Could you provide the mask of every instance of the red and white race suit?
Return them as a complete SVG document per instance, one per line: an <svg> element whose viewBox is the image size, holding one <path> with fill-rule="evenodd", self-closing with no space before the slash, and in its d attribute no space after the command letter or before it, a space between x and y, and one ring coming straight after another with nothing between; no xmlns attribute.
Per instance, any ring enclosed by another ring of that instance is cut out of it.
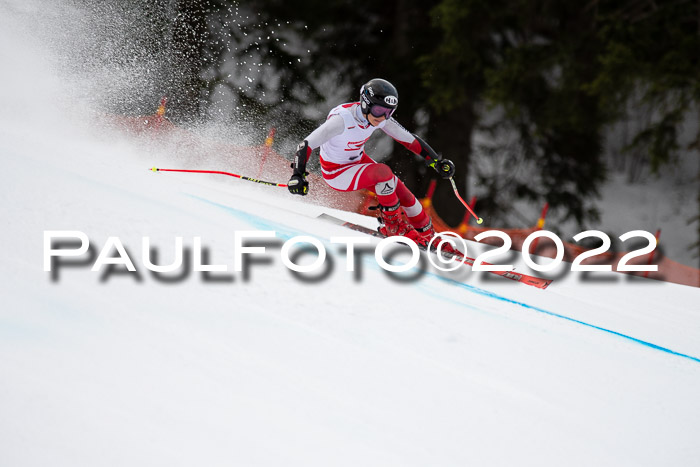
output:
<svg viewBox="0 0 700 467"><path fill-rule="evenodd" d="M364 116L361 111L359 102L340 104L330 111L326 121L306 138L310 150L320 147L320 161L324 180L333 188L339 191L353 191L367 187L376 193L379 203L385 206L395 206L399 201L411 223L418 228L427 224L429 220L418 200L393 173L386 164L377 163L364 152L364 145L374 131L381 130L417 154L420 150L420 145L414 136L392 118L384 121L373 127Z"/></svg>

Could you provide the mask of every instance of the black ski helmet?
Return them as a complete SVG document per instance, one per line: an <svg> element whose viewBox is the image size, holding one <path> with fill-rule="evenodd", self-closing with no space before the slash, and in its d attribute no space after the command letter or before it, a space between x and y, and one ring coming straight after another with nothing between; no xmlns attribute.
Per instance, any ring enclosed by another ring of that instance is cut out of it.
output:
<svg viewBox="0 0 700 467"><path fill-rule="evenodd" d="M360 98L361 110L364 115L370 114L372 107L378 106L377 110L386 109L385 112L372 113L376 118L384 114L388 120L398 106L398 93L395 87L390 83L383 79L376 78L370 80L362 86L360 93Z"/></svg>

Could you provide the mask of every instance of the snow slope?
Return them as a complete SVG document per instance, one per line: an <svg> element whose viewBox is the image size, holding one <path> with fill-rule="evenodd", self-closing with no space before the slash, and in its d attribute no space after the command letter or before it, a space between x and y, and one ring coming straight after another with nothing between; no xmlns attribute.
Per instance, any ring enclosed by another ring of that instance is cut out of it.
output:
<svg viewBox="0 0 700 467"><path fill-rule="evenodd" d="M694 288L618 275L562 275L545 291L479 273L461 272L446 277L430 272L403 282L386 275L368 253L358 260L359 272L345 272L345 258L329 237L361 235L313 218L326 209L290 197L284 190L222 177L149 172L147 168L168 161L163 154L117 135L93 130L74 118L77 102L49 98L64 87L49 75L39 83L25 80L42 72L35 48L2 40L0 61L10 64L0 87L0 210L5 221L0 279L0 466L213 465L396 466L519 465L694 465L700 456L700 398L700 290ZM98 254L111 235L122 241L139 274L89 270L94 260L53 273L43 271L43 235L46 230L84 231ZM181 235L187 248L200 235L210 264L228 265L230 271L211 280L196 272L166 281L151 274L143 267L141 241L146 235L159 253L158 264L168 264L174 257L174 238ZM333 264L328 273L310 280L294 276L279 260L279 243L296 235L314 235L328 247ZM234 231L274 230L278 238L248 267L248 274L232 272ZM0 14L3 36L15 32L11 21ZM335 212L362 223L373 220ZM41 113L32 111L36 101L45 103Z"/></svg>

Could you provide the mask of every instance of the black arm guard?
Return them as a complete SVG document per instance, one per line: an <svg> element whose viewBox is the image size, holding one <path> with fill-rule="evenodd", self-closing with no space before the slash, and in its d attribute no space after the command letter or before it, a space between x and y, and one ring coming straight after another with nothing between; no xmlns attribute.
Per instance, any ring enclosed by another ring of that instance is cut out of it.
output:
<svg viewBox="0 0 700 467"><path fill-rule="evenodd" d="M294 157L294 161L291 166L294 170L294 174L304 177L306 176L306 163L308 158L311 151L306 140L304 140L298 147Z"/></svg>
<svg viewBox="0 0 700 467"><path fill-rule="evenodd" d="M440 156L421 138L418 135L414 134L413 135L417 140L420 144L421 148L419 155L425 158L429 166L434 166L434 163L441 160L441 156Z"/></svg>

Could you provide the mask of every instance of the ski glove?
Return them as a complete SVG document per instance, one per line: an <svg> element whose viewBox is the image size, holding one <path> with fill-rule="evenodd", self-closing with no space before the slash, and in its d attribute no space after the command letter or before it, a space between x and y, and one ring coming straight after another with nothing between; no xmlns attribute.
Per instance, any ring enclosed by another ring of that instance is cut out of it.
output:
<svg viewBox="0 0 700 467"><path fill-rule="evenodd" d="M308 189L309 185L305 178L308 173L300 174L294 173L290 179L288 183L288 189L290 193L304 196L308 193Z"/></svg>
<svg viewBox="0 0 700 467"><path fill-rule="evenodd" d="M455 172L455 165L451 160L447 159L442 159L440 160L434 160L428 165L431 167L438 172L438 173L442 178L447 179L451 178Z"/></svg>

